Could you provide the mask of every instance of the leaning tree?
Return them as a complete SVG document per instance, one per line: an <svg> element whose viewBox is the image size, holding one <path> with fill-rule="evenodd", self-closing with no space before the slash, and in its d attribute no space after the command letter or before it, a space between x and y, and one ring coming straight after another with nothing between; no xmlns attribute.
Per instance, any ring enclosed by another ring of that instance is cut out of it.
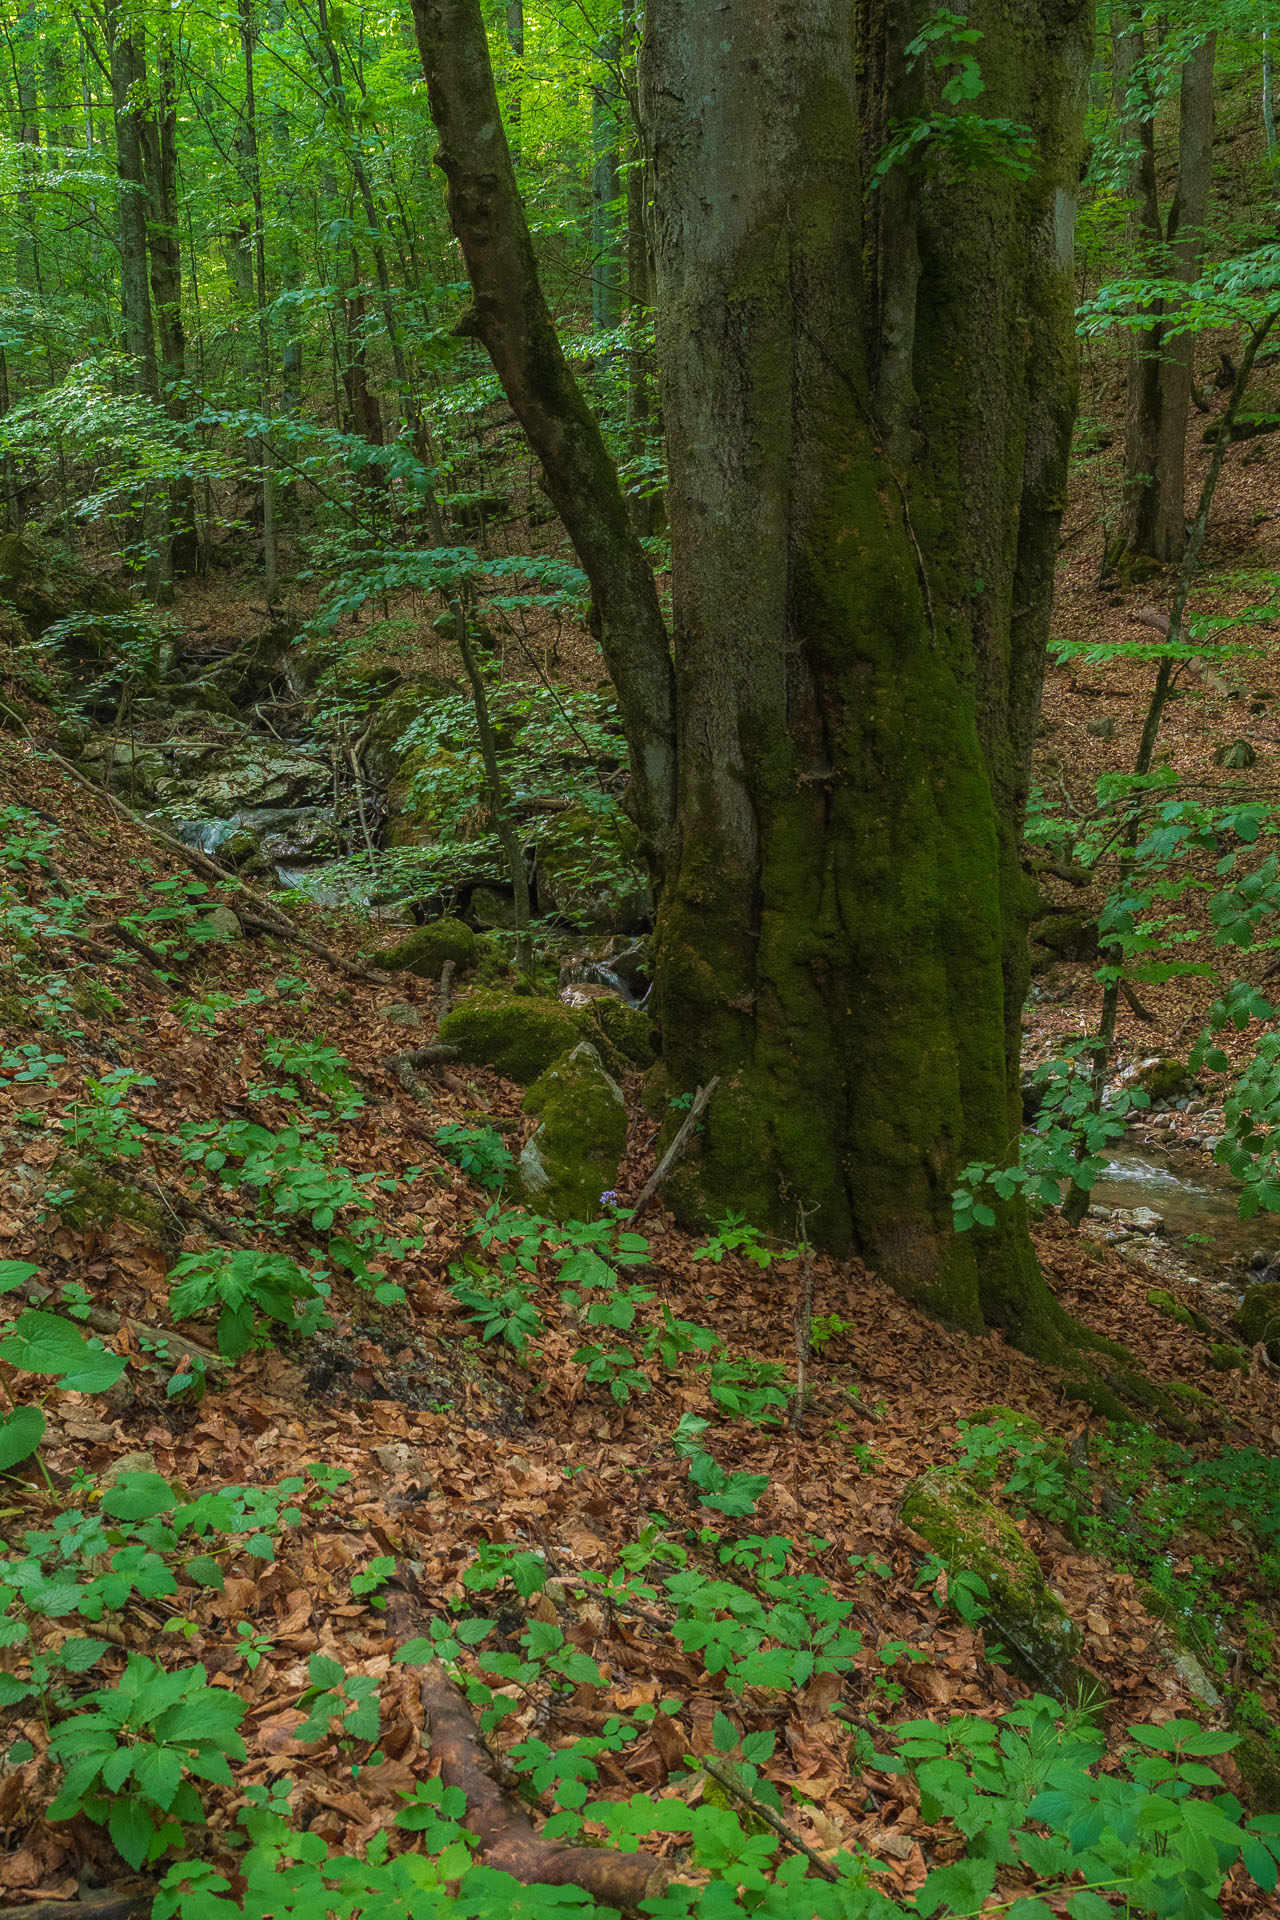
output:
<svg viewBox="0 0 1280 1920"><path fill-rule="evenodd" d="M474 301L463 326L485 343L590 578L600 637L632 747L632 805L660 886L654 960L665 1079L672 1092L720 1076L680 1201L713 1214L729 1205L784 1231L802 1210L811 1236L835 1250L856 1249L902 1290L951 1322L1004 1325L1022 1344L1048 1352L1063 1323L1037 1273L1023 1217L1011 1206L990 1230L956 1235L950 1200L958 1169L973 1159L1004 1162L1020 1128L1018 1056L1032 890L1018 860L1076 393L1071 253L1093 14L1089 0L974 0L967 23L909 0L810 0L790 8L743 0L648 0L641 58L641 118L652 187L658 350L670 470L672 606L670 634L600 434L562 355L541 291L492 80L479 0L413 0L453 222L467 265Z"/></svg>

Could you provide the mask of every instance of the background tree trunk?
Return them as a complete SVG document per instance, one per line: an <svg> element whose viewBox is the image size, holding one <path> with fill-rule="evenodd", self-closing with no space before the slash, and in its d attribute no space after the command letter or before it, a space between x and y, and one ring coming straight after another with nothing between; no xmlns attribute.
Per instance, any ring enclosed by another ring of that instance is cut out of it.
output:
<svg viewBox="0 0 1280 1920"><path fill-rule="evenodd" d="M177 182L177 106L172 43L158 35L150 91L150 111L140 118L140 132L146 192L145 216L158 355L158 394L171 418L180 422L186 419L186 340L182 307L182 270ZM165 573L191 574L200 561L193 489L189 476L176 481L171 490L171 531Z"/></svg>
<svg viewBox="0 0 1280 1920"><path fill-rule="evenodd" d="M1142 9L1130 6L1114 39L1115 83L1123 132L1131 156L1130 207L1126 232L1136 271L1193 282L1201 254L1211 186L1214 106L1213 87L1216 35L1210 33L1188 58L1180 75L1180 129L1177 183L1166 221L1161 211L1155 148L1156 102L1151 84ZM1156 565L1179 560L1185 545L1185 447L1193 371L1193 338L1189 335L1167 336L1163 307L1155 307L1148 326L1131 334L1126 430L1124 507L1115 550L1123 577L1139 578Z"/></svg>

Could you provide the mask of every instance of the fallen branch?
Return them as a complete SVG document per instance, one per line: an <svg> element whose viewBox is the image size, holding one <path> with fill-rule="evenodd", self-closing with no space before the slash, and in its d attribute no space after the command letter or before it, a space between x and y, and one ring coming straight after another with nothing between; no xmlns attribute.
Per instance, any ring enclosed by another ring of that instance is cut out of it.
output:
<svg viewBox="0 0 1280 1920"><path fill-rule="evenodd" d="M145 1338L154 1345L162 1344L177 1357L187 1359L209 1371L227 1367L230 1363L216 1352L184 1336L104 1307L94 1306L88 1309L83 1322L95 1332L110 1335L125 1327L135 1339ZM38 1281L31 1281L21 1291L33 1305L40 1306L52 1298L52 1289Z"/></svg>
<svg viewBox="0 0 1280 1920"><path fill-rule="evenodd" d="M180 1218L194 1221L216 1237L244 1247L252 1246L256 1243L250 1234L203 1208L178 1189L166 1190L143 1175L130 1173L127 1184L166 1207Z"/></svg>
<svg viewBox="0 0 1280 1920"><path fill-rule="evenodd" d="M134 1920L150 1912L156 1896L155 1885L148 1885L128 1895L112 1892L80 1898L74 1901L44 1900L1 1909L5 1920Z"/></svg>
<svg viewBox="0 0 1280 1920"><path fill-rule="evenodd" d="M389 1064L393 1066L402 1062L414 1069L458 1061L462 1058L461 1047L439 1043L434 1043L393 1056Z"/></svg>
<svg viewBox="0 0 1280 1920"><path fill-rule="evenodd" d="M840 1877L836 1870L766 1803L758 1799L741 1784L730 1768L708 1755L695 1756L695 1763L757 1817L768 1825L791 1847L805 1857L824 1878L831 1882L838 1882Z"/></svg>
<svg viewBox="0 0 1280 1920"><path fill-rule="evenodd" d="M573 1847L544 1837L534 1829L528 1812L505 1795L491 1774L493 1765L462 1692L434 1660L421 1671L421 1697L433 1758L439 1762L442 1783L460 1788L466 1798L465 1826L478 1837L478 1850L486 1865L528 1885L576 1886L604 1905L631 1910L666 1891L671 1875L660 1860L645 1853L624 1854L602 1847ZM390 1600L389 1623L396 1635L406 1634L411 1609L401 1595Z"/></svg>
<svg viewBox="0 0 1280 1920"><path fill-rule="evenodd" d="M683 1155L702 1114L719 1084L719 1076L714 1076L706 1087L697 1090L686 1118L669 1147L642 1190L631 1210L631 1225L639 1220L650 1204L658 1190Z"/></svg>

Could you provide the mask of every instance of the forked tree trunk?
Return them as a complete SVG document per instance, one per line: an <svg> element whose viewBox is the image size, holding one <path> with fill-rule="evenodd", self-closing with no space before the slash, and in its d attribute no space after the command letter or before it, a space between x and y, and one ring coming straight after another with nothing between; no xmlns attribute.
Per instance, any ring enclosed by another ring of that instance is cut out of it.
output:
<svg viewBox="0 0 1280 1920"><path fill-rule="evenodd" d="M899 1288L954 1323L1003 1325L1038 1352L1054 1350L1064 1323L1037 1274L1023 1216L1009 1208L989 1233L954 1234L950 1194L968 1160L1006 1161L1020 1132L1018 1061L1030 892L1018 862L1076 387L1071 250L1092 11L1086 0L979 0L968 19L983 31L984 113L1030 124L1037 143L1034 174L892 174L888 218L870 189L891 90L905 87L902 48L923 23L924 7L843 0L764 10L746 0L649 0L641 86L655 193L660 367L670 455L676 676L675 809L660 899L655 968L667 1090L676 1095L719 1075L697 1154L667 1188L689 1214L742 1209L760 1226L790 1232L802 1208L813 1239L864 1254ZM414 0L455 225L466 253L482 336L553 483L577 414L565 394L495 116L477 0ZM656 729L661 715L637 700L634 632L614 633L624 714ZM589 527L566 516L586 565Z"/></svg>
<svg viewBox="0 0 1280 1920"><path fill-rule="evenodd" d="M793 1229L798 1205L827 1246L857 1248L898 1286L956 1322L1021 1326L1041 1302L1025 1226L1013 1212L986 1236L954 1234L950 1193L968 1160L1006 1161L1019 1133L1018 1060L1029 898L1018 857L1076 390L1071 261L1091 9L1072 0L983 0L968 11L987 88L980 110L1030 124L1038 142L1035 176L933 174L895 180L896 218L875 228L878 298L868 286L862 215L880 113L858 74L892 79L917 10L828 0L774 15L740 1L711 13L697 0L649 0L641 71L656 203L659 355L670 460L678 735L677 829L658 921L656 972L665 1066L673 1093L720 1073L701 1156L671 1183L689 1207ZM890 455L880 420L901 422Z"/></svg>

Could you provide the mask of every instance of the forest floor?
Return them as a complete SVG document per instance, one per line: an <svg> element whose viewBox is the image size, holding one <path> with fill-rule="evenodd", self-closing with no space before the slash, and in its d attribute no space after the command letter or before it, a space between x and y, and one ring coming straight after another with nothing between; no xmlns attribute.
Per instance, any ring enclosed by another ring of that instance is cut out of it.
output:
<svg viewBox="0 0 1280 1920"><path fill-rule="evenodd" d="M893 1719L1001 1712L1026 1691L989 1652L982 1620L961 1618L898 1507L922 1471L957 1457L961 1422L995 1405L1025 1412L1082 1459L1106 1426L1065 1396L1063 1378L990 1337L942 1331L854 1262L815 1261L812 1309L828 1336L809 1362L809 1400L795 1428L722 1419L696 1366L661 1373L623 1405L584 1384L576 1331L543 1264L537 1340L523 1355L478 1340L447 1282L489 1200L434 1144L440 1125L487 1120L518 1141L521 1091L487 1071L444 1064L431 1072L429 1111L395 1077L394 1056L433 1037L436 987L404 974L383 982L342 962L374 944L349 916L297 909L294 921L336 959L270 934L194 950L169 981L114 944L111 927L185 863L25 742L0 735L0 805L35 809L55 833L49 851L66 889L86 901L95 985L41 1070L0 1083L0 1258L38 1265L42 1287L127 1317L111 1341L133 1364L110 1394L49 1393L43 1463L4 1481L6 1536L46 1527L91 1474L102 1489L123 1469L155 1473L190 1493L224 1485L274 1485L317 1464L349 1475L328 1500L318 1481L267 1562L236 1548L221 1553L221 1582L134 1600L107 1632L122 1648L194 1659L249 1701L237 1789L211 1789L207 1853L225 1865L245 1788L289 1779L295 1819L345 1852L367 1845L430 1767L415 1676L398 1665L370 1564L393 1557L429 1610L447 1609L485 1540L541 1554L569 1640L600 1663L603 1683L527 1700L502 1736L597 1733L607 1717L675 1696L684 1706L597 1761L605 1794L661 1790L686 1753L708 1754L725 1691L673 1637L660 1595L641 1616L579 1583L611 1568L648 1530L713 1568L717 1544L753 1532L805 1544L806 1564L852 1605L863 1644L840 1694L820 1680L790 1699L751 1688L733 1708L742 1724L781 1735L766 1772L783 1791L789 1824L820 1854L855 1844L883 1863L885 1890L909 1894L959 1842L925 1820L911 1776L869 1769L866 1755ZM179 1252L242 1238L314 1261L318 1239L301 1217L274 1239L178 1151L179 1126L251 1121L279 1131L307 1108L262 1053L269 1037L327 1042L349 1062L362 1102L345 1119L323 1118L333 1161L360 1178L388 1232L423 1237L396 1269L406 1301L384 1306L338 1279L326 1332L246 1354L201 1397L172 1395L154 1343L172 1331L166 1274ZM1239 1286L1223 1264L1213 1285L1191 1285L1194 1255L1109 1246L1045 1220L1035 1230L1045 1274L1068 1311L1137 1354L1152 1382L1199 1389L1201 1430L1178 1434L1197 1458L1224 1446L1280 1453L1280 1393L1263 1355L1221 1372L1209 1348L1227 1343ZM1083 1658L1105 1687L1109 1731L1177 1715L1221 1725L1241 1686L1238 1650L1190 1659L1139 1561L1031 1511L1017 1522L1083 1634ZM733 1250L715 1259L658 1208L647 1218L647 1282L675 1318L710 1324L735 1358L774 1362L792 1382L801 1262L761 1268ZM32 1757L0 1769L0 1906L55 1899L128 1878L100 1827L44 1818L55 1784L42 1717L27 1703L8 1710L8 1731L31 1742ZM1176 767L1212 788L1240 780L1256 796L1280 776L1280 654L1261 650L1175 702L1162 741ZM1098 773L1131 762L1151 668L1129 661L1048 675L1039 777L1083 811ZM73 1225L59 1199L59 1170L105 1075L132 1069L141 1151L115 1171L148 1182L149 1206ZM1280 1602L1227 1534L1186 1531L1160 1547L1169 1567L1210 1581L1219 1613L1280 1634ZM297 1739L315 1653L380 1683L382 1724L376 1745ZM1056 639L1133 638L1132 613L1162 591L1101 592L1094 541L1065 546ZM769 1478L752 1520L729 1523L700 1503L670 1436L683 1413L709 1418L720 1465ZM1229 478L1211 562L1222 604L1258 593L1227 578L1241 542L1254 569L1272 563L1259 502L1274 453ZM1061 962L1039 978L1026 1020L1029 1063L1093 1024L1097 991L1089 964ZM1144 992L1153 1023L1122 1014L1120 1066L1187 1047L1205 1011L1202 982ZM630 1085L631 1141L617 1187L625 1207L652 1168L654 1128ZM1217 1117L1211 1085L1200 1110L1153 1116L1152 1141L1182 1135L1205 1160ZM1150 1301L1153 1262L1209 1328L1183 1325ZM1215 766L1215 749L1246 737L1259 757L1244 776ZM1224 1897L1233 1916L1275 1911L1243 1878ZM1249 1682L1266 1717L1280 1715L1275 1669ZM39 910L50 881L30 864L15 883ZM0 1001L6 1045L26 1039ZM696 1799L709 1780L695 1771L677 1790ZM244 609L209 616L232 632ZM922 1656L886 1664L895 1642ZM1242 1789L1230 1756L1222 1779Z"/></svg>

